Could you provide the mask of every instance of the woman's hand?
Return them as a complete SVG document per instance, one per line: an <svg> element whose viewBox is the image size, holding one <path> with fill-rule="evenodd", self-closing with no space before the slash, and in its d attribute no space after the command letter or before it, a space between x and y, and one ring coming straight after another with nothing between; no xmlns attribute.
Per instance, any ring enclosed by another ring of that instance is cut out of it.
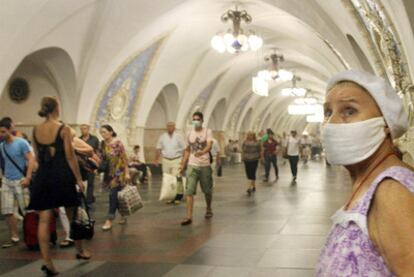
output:
<svg viewBox="0 0 414 277"><path fill-rule="evenodd" d="M126 182L130 182L131 180L130 174L128 173L126 173L125 178Z"/></svg>
<svg viewBox="0 0 414 277"><path fill-rule="evenodd" d="M85 191L85 184L84 186L83 180L79 180L78 179L77 184L79 187L80 192L84 193Z"/></svg>

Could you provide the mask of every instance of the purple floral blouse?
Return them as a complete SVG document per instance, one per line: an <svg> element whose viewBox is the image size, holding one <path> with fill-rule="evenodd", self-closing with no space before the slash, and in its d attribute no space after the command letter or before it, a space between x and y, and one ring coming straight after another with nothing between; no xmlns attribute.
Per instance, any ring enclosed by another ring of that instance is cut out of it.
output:
<svg viewBox="0 0 414 277"><path fill-rule="evenodd" d="M371 202L378 186L385 178L391 178L399 182L410 191L414 194L414 172L406 168L395 166L389 168L380 174L374 181L368 190L358 203L350 211L344 211L342 207L332 218L333 226L321 254L316 270L316 276L320 277L347 276L352 277L356 276L372 277L395 276L387 266L384 260L369 237L367 217Z"/></svg>

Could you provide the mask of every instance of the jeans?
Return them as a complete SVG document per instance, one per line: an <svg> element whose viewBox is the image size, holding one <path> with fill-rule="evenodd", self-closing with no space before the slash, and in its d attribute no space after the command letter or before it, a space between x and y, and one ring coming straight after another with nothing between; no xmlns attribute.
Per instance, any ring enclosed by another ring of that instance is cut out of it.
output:
<svg viewBox="0 0 414 277"><path fill-rule="evenodd" d="M118 208L118 192L122 190L122 187L120 186L113 188L110 189L109 196L109 208L107 218L108 220L112 220L115 219L116 212Z"/></svg>
<svg viewBox="0 0 414 277"><path fill-rule="evenodd" d="M265 178L268 179L270 171L271 165L272 163L274 168L276 177L278 177L278 172L277 159L276 155L266 155L265 158Z"/></svg>
<svg viewBox="0 0 414 277"><path fill-rule="evenodd" d="M95 174L92 172L88 172L87 175L87 187L86 198L86 202L87 204L91 204L91 203L95 202L94 192L94 188Z"/></svg>
<svg viewBox="0 0 414 277"><path fill-rule="evenodd" d="M289 161L292 174L295 179L297 176L297 168L299 160L299 156L288 156Z"/></svg>
<svg viewBox="0 0 414 277"><path fill-rule="evenodd" d="M244 161L245 166L245 170L248 180L255 181L256 179L256 173L258 166L258 160L254 160L256 161Z"/></svg>

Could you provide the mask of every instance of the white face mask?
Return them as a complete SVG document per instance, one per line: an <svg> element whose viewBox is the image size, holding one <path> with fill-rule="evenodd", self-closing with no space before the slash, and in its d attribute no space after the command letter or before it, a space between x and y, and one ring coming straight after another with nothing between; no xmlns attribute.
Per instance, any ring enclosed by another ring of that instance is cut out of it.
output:
<svg viewBox="0 0 414 277"><path fill-rule="evenodd" d="M193 120L192 123L192 125L196 128L202 127L200 126L202 125L201 121L197 120Z"/></svg>
<svg viewBox="0 0 414 277"><path fill-rule="evenodd" d="M336 124L329 123L322 125L321 134L322 143L325 149L326 157L328 162L334 165L351 165L362 161L372 156L380 146L386 137L385 128L386 124L383 117L378 117L356 123Z"/></svg>

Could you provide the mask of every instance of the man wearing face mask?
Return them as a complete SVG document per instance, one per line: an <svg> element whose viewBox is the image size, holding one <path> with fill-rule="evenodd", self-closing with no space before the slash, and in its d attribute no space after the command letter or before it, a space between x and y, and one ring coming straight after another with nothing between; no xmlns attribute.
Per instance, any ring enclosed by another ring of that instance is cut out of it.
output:
<svg viewBox="0 0 414 277"><path fill-rule="evenodd" d="M185 220L181 222L181 226L192 224L194 194L195 196L196 193L198 181L204 194L207 207L205 217L206 219L210 219L213 215L211 206L212 202L213 183L211 161L212 163L211 151L213 140L211 129L203 128L203 114L200 112L195 112L192 117L192 121L193 129L187 134L186 141L186 147L183 158L181 163L180 170L182 173L188 162L187 177L187 184L185 192L187 208L187 216Z"/></svg>
<svg viewBox="0 0 414 277"><path fill-rule="evenodd" d="M332 218L334 224L321 255L316 270L316 276L414 276L414 235L414 173L411 167L400 160L392 140L399 138L407 129L408 117L404 110L402 100L386 80L362 71L350 70L338 74L330 80L327 89L325 108L325 120L321 130L323 144L328 162L334 165L342 165L348 170L352 179L352 191L346 203Z"/></svg>

